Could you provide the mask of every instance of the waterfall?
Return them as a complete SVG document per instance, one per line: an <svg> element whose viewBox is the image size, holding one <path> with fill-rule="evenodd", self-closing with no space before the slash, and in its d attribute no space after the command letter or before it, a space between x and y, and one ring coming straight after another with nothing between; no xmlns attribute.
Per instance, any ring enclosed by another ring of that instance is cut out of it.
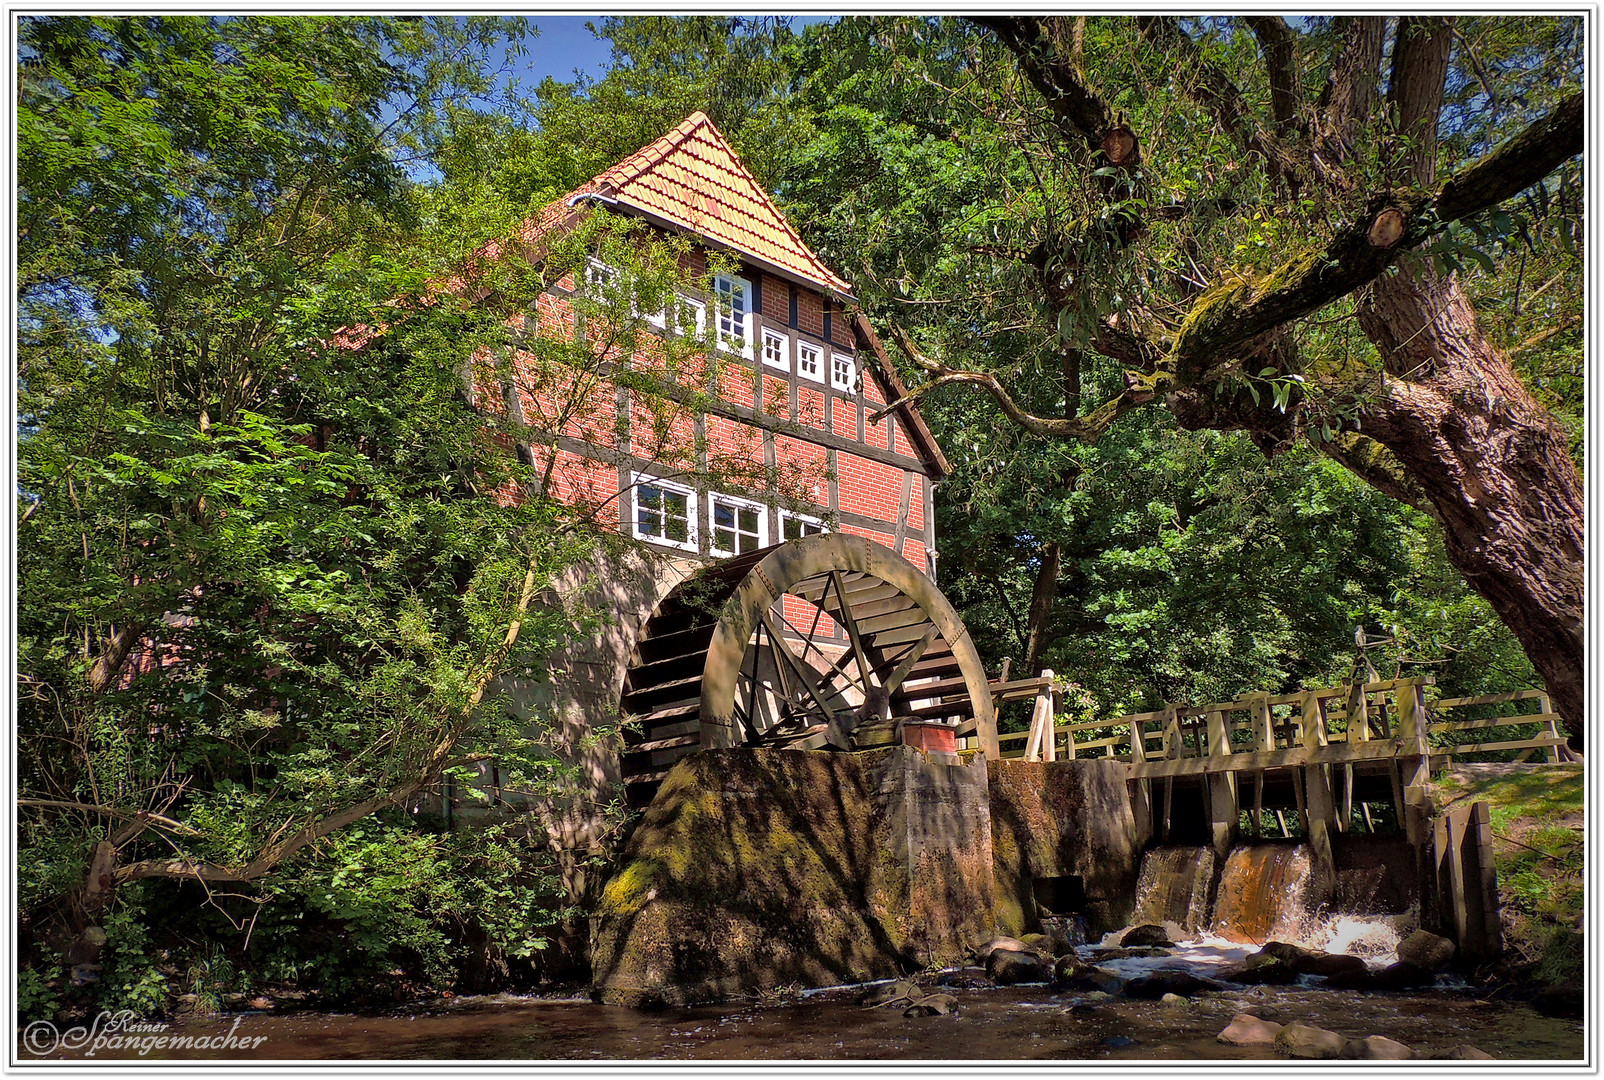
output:
<svg viewBox="0 0 1604 1080"><path fill-rule="evenodd" d="M1399 860L1398 852L1384 843L1366 842L1359 858L1349 853L1339 874L1339 888L1329 904L1315 895L1314 861L1311 849L1305 844L1263 843L1234 847L1219 866L1212 848L1168 846L1149 849L1141 860L1132 924L1161 924L1178 943L1188 934L1200 945L1255 948L1275 939L1318 951L1359 956L1375 967L1395 961L1398 940L1418 923L1418 911L1400 904L1401 897L1380 895L1398 891L1398 882L1382 882L1382 865ZM1106 935L1103 945L1118 945L1123 930Z"/></svg>
<svg viewBox="0 0 1604 1080"><path fill-rule="evenodd" d="M1301 937L1308 919L1313 860L1309 847L1301 844L1260 844L1234 848L1229 854L1222 872L1215 904L1212 931L1217 935L1236 942L1261 944L1270 940L1292 941Z"/></svg>
<svg viewBox="0 0 1604 1080"><path fill-rule="evenodd" d="M1215 856L1211 847L1172 846L1151 849L1143 857L1138 881L1133 925L1174 923L1192 934L1207 929L1210 906L1210 894L1215 868Z"/></svg>

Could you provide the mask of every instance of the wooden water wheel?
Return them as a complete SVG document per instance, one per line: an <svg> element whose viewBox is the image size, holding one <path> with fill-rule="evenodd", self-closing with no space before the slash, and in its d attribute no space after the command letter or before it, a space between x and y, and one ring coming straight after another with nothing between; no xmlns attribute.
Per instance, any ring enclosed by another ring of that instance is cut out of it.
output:
<svg viewBox="0 0 1604 1080"><path fill-rule="evenodd" d="M896 741L899 725L910 720L951 724L961 733L974 732L990 758L999 757L988 678L962 621L932 581L887 547L853 535L824 533L717 562L685 580L671 592L644 626L625 682L621 709L639 720L628 729L621 770L631 805L644 806L674 762L699 749L745 745L788 748L853 750Z"/></svg>

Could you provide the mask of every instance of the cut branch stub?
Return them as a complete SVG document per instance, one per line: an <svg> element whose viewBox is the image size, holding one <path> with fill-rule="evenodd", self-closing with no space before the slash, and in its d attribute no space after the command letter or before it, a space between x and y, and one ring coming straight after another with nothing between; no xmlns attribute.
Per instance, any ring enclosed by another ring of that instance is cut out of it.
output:
<svg viewBox="0 0 1604 1080"><path fill-rule="evenodd" d="M1140 145L1138 139L1129 127L1122 124L1111 128L1101 139L1101 150L1111 164L1121 167L1130 167L1136 164L1140 155Z"/></svg>
<svg viewBox="0 0 1604 1080"><path fill-rule="evenodd" d="M1385 251L1396 246L1407 230L1407 218L1400 210L1390 207L1381 211L1373 220L1368 232L1367 237L1371 246Z"/></svg>

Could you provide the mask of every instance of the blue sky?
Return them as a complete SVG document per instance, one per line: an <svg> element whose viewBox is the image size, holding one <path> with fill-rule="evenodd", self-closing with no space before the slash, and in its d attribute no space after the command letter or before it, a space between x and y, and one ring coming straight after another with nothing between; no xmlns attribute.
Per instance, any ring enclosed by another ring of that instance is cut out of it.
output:
<svg viewBox="0 0 1604 1080"><path fill-rule="evenodd" d="M603 16L568 16L536 15L532 20L540 31L539 36L529 43L529 53L521 62L528 67L521 80L527 93L548 75L565 82L573 80L576 68L597 77L604 73L610 56L610 42L596 38L584 25L591 21L600 22Z"/></svg>
<svg viewBox="0 0 1604 1080"><path fill-rule="evenodd" d="M597 38L585 27L587 22L602 23L605 13L589 15L532 15L531 20L540 30L539 36L528 44L528 54L520 63L519 80L525 93L532 92L543 78L550 76L562 81L573 81L576 69L597 78L605 73L610 57L610 42ZM793 17L793 27L798 29L810 23L828 20L834 16L807 15Z"/></svg>

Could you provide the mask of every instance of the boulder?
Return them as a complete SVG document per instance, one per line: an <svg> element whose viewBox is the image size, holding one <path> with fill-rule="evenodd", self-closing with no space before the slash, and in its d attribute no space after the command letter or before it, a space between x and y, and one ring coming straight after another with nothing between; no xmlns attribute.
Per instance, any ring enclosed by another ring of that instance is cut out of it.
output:
<svg viewBox="0 0 1604 1080"><path fill-rule="evenodd" d="M1415 1058L1415 1052L1406 1045L1380 1035L1374 1035L1359 1039L1348 1040L1340 1055L1343 1059L1374 1060L1409 1060Z"/></svg>
<svg viewBox="0 0 1604 1080"><path fill-rule="evenodd" d="M908 1003L924 996L924 991L914 983L906 980L898 980L872 989L860 999L860 1004L866 1007L876 1007Z"/></svg>
<svg viewBox="0 0 1604 1080"><path fill-rule="evenodd" d="M1368 970L1362 958L1344 954L1333 954L1305 949L1290 943L1273 941L1268 943L1258 952L1247 958L1249 964L1259 958L1273 958L1298 973L1327 977L1351 975Z"/></svg>
<svg viewBox="0 0 1604 1080"><path fill-rule="evenodd" d="M1424 930L1417 930L1400 942L1397 952L1399 960L1432 973L1438 973L1446 970L1454 959L1456 948L1451 940Z"/></svg>
<svg viewBox="0 0 1604 1080"><path fill-rule="evenodd" d="M1296 969L1277 957L1258 952L1250 956L1241 964L1222 973L1221 977L1224 981L1248 985L1263 985L1267 984L1284 985L1295 981L1299 974Z"/></svg>
<svg viewBox="0 0 1604 1080"><path fill-rule="evenodd" d="M974 967L967 967L943 973L935 980L938 986L957 989L978 989L991 987L992 983L986 976L983 969Z"/></svg>
<svg viewBox="0 0 1604 1080"><path fill-rule="evenodd" d="M1117 947L1095 949L1095 958L1100 961L1130 958L1157 958L1172 955L1169 949L1160 947L1135 947L1131 948Z"/></svg>
<svg viewBox="0 0 1604 1080"><path fill-rule="evenodd" d="M1183 972L1159 971L1150 975L1133 979L1124 984L1124 993L1131 998L1154 1000L1162 998L1166 994L1175 994L1186 998L1203 991L1216 991L1223 988L1220 983Z"/></svg>
<svg viewBox="0 0 1604 1080"><path fill-rule="evenodd" d="M1495 1060L1494 1056L1472 1045L1461 1043L1445 1051L1433 1056L1438 1059L1453 1060Z"/></svg>
<svg viewBox="0 0 1604 1080"><path fill-rule="evenodd" d="M1405 989L1430 984L1435 979L1431 973L1408 963L1401 961L1379 971L1356 968L1352 970L1329 975L1326 982L1327 988L1364 991Z"/></svg>
<svg viewBox="0 0 1604 1080"><path fill-rule="evenodd" d="M1160 1006L1168 1008L1185 1008L1190 1005L1190 1001L1186 998L1172 992L1164 994L1159 1000Z"/></svg>
<svg viewBox="0 0 1604 1080"><path fill-rule="evenodd" d="M953 1014L957 1004L957 998L942 993L920 997L905 1009L903 1015L911 1018Z"/></svg>
<svg viewBox="0 0 1604 1080"><path fill-rule="evenodd" d="M1277 1006L1266 1004L1258 1004L1242 1007L1237 1015L1248 1015L1262 1020L1273 1021L1277 1020L1281 1014L1281 1010Z"/></svg>
<svg viewBox="0 0 1604 1080"><path fill-rule="evenodd" d="M1271 956L1295 968L1299 968L1303 961L1314 955L1322 955L1302 948L1294 944L1280 941L1269 941L1254 956Z"/></svg>
<svg viewBox="0 0 1604 1080"><path fill-rule="evenodd" d="M1173 945L1163 927L1156 924L1144 924L1132 928L1125 933L1120 940L1121 946L1146 946L1169 947Z"/></svg>
<svg viewBox="0 0 1604 1080"><path fill-rule="evenodd" d="M984 964L992 952L1001 949L1017 952L1037 952L1033 948L1020 939L1012 937L999 936L976 948L971 951L977 963Z"/></svg>
<svg viewBox="0 0 1604 1080"><path fill-rule="evenodd" d="M1235 1015L1230 1024L1216 1036L1218 1042L1237 1046L1273 1044L1283 1029L1283 1025L1254 1015L1248 1012L1242 1012Z"/></svg>
<svg viewBox="0 0 1604 1080"><path fill-rule="evenodd" d="M986 973L998 985L1011 985L1023 983L1044 983L1052 980L1054 969L1052 963L1033 951L1018 951L1001 947L991 951L986 961Z"/></svg>
<svg viewBox="0 0 1604 1080"><path fill-rule="evenodd" d="M1309 953L1297 966L1301 973L1324 977L1328 979L1356 976L1361 976L1368 972L1368 967L1362 958L1346 954Z"/></svg>
<svg viewBox="0 0 1604 1080"><path fill-rule="evenodd" d="M1098 991L1118 993L1124 981L1117 975L1107 970L1083 963L1073 956L1066 956L1057 960L1053 972L1053 984L1056 989L1075 991Z"/></svg>
<svg viewBox="0 0 1604 1080"><path fill-rule="evenodd" d="M1336 1059L1341 1055L1349 1040L1338 1033L1314 1026L1300 1023L1286 1025L1277 1036L1274 1043L1276 1050L1284 1056L1308 1059Z"/></svg>
<svg viewBox="0 0 1604 1080"><path fill-rule="evenodd" d="M1022 935L1018 940L1028 948L1037 952L1044 956L1051 957L1056 955L1056 947L1052 938L1045 934L1033 934Z"/></svg>

